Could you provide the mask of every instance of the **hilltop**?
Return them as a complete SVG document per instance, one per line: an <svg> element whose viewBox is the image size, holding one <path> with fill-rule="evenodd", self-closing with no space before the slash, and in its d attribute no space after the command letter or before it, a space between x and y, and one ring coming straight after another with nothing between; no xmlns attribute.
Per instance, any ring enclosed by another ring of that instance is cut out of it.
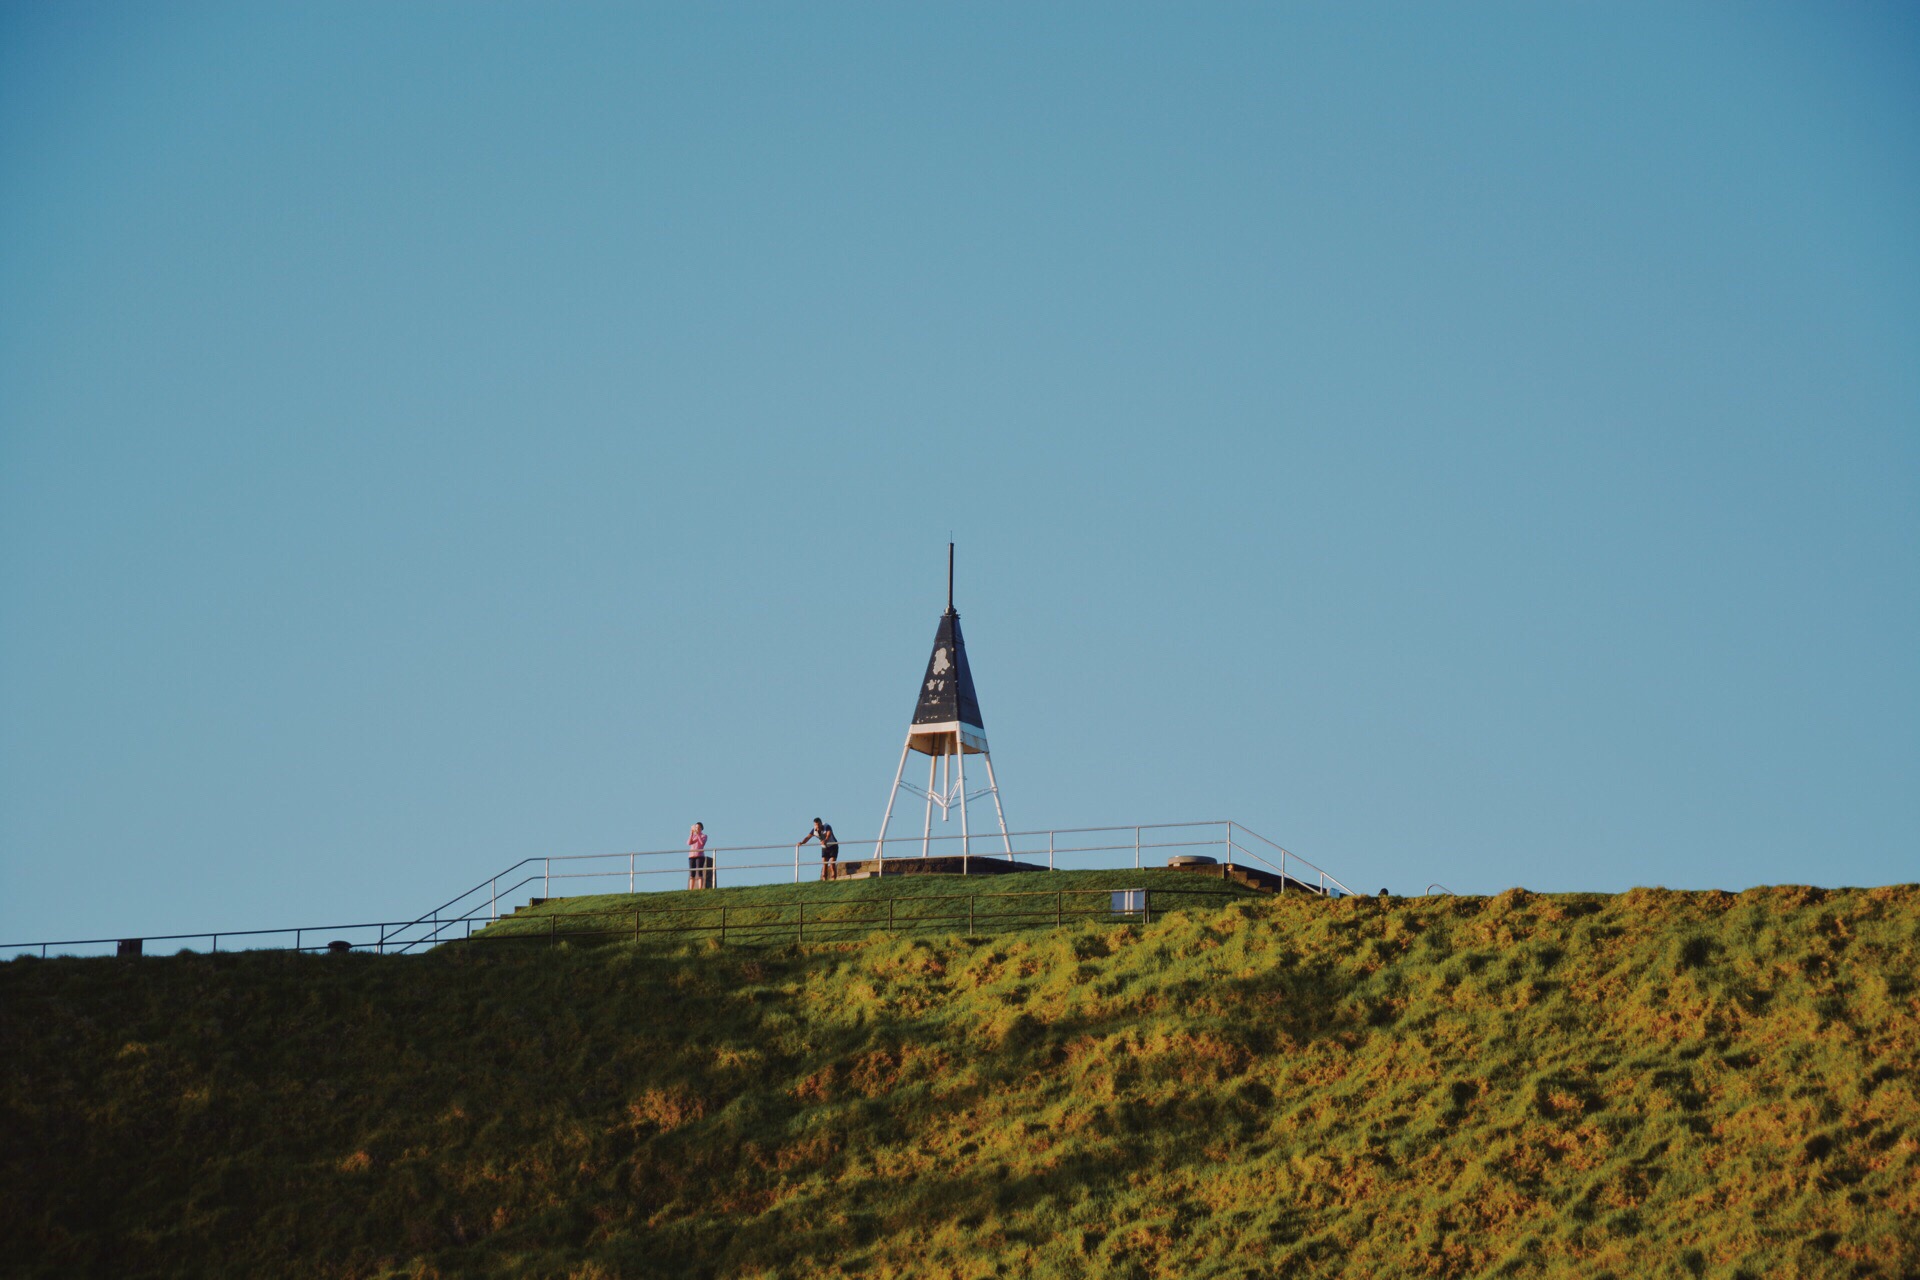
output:
<svg viewBox="0 0 1920 1280"><path fill-rule="evenodd" d="M1157 867L970 876L912 875L726 887L708 890L586 895L538 899L481 930L483 941L573 939L594 935L625 937L652 944L707 940L819 942L864 937L877 932L958 932L964 936L1092 921L1112 923L1113 891L1145 888L1150 894L1138 904L1145 916L1172 909L1210 909L1233 899L1264 897L1264 891L1215 876L1216 867L1199 873Z"/></svg>
<svg viewBox="0 0 1920 1280"><path fill-rule="evenodd" d="M419 957L236 955L13 962L0 967L0 1241L6 1274L26 1276L1397 1276L1909 1276L1920 1272L1920 887L1878 889L1374 899L1261 898L1157 915L1152 924L1068 924L976 938L879 932L809 946L455 945Z"/></svg>

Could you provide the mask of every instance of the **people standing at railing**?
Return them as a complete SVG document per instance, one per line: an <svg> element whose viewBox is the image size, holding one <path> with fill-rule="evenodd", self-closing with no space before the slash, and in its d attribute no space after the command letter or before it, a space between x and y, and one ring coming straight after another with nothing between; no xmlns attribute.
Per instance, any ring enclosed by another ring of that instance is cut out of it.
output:
<svg viewBox="0 0 1920 1280"><path fill-rule="evenodd" d="M832 827L817 816L813 821L813 828L796 846L803 845L812 840L818 840L821 852L821 877L823 881L837 878L838 872L837 865L839 846Z"/></svg>
<svg viewBox="0 0 1920 1280"><path fill-rule="evenodd" d="M707 838L703 823L695 822L691 827L688 839L689 873L688 890L709 889L714 887L713 859L705 853Z"/></svg>

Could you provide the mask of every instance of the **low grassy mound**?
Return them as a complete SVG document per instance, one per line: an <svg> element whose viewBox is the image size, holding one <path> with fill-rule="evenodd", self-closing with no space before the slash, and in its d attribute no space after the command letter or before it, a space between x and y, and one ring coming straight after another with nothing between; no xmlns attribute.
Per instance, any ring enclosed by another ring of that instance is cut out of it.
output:
<svg viewBox="0 0 1920 1280"><path fill-rule="evenodd" d="M705 1276L1909 1276L1920 1272L1920 888L1412 899L1261 898L1119 926L1086 924L981 937L879 934L809 946L451 946L422 957L239 955L13 962L0 967L0 1269L12 1275L700 1277Z"/></svg>
<svg viewBox="0 0 1920 1280"><path fill-rule="evenodd" d="M969 876L908 875L630 894L585 895L553 899L515 911L474 936L483 941L624 938L643 943L676 943L707 938L745 942L818 941L864 937L875 932L958 932L964 936L1084 922L1114 923L1115 891L1146 890L1147 897L1124 904L1145 917L1167 909L1206 909L1241 898L1263 896L1261 891L1201 873L1149 868Z"/></svg>

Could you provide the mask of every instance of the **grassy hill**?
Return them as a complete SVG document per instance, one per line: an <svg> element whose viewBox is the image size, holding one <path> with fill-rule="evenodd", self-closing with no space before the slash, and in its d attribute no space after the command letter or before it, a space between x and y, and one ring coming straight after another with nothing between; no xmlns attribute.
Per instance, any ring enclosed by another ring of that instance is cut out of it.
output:
<svg viewBox="0 0 1920 1280"><path fill-rule="evenodd" d="M0 968L0 1273L22 1275L702 1277L706 1276L1914 1276L1920 1269L1920 887L1896 888L1397 900L1264 898L1160 915L1149 925L1068 924L978 938L880 933L812 946L452 946L421 957L238 955L12 962Z"/></svg>

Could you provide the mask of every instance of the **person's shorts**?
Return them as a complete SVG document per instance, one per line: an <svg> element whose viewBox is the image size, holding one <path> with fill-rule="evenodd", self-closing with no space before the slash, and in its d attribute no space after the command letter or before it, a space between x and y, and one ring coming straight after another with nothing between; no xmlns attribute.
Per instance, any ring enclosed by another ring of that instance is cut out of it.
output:
<svg viewBox="0 0 1920 1280"><path fill-rule="evenodd" d="M832 845L823 846L821 852L822 861L829 862L837 862L839 850L837 843Z"/></svg>

